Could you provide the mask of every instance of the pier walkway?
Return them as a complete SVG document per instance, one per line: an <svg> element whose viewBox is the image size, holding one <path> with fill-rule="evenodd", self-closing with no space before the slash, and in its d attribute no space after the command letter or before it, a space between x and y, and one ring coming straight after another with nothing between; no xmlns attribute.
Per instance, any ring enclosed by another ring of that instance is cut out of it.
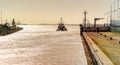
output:
<svg viewBox="0 0 120 65"><path fill-rule="evenodd" d="M1 37L0 35L0 64L3 65L87 65L87 62L83 46L81 38L79 35L79 26L77 31L68 31L64 32L48 31L52 28L55 28L51 30L55 30L56 28L56 26L51 26L46 28L46 26L29 26L25 25L27 26L23 26L24 29L18 32L14 33L10 35L5 36ZM70 29L75 27L68 27ZM41 30L44 29L46 30Z"/></svg>
<svg viewBox="0 0 120 65"><path fill-rule="evenodd" d="M96 59L96 60L98 63L98 65L114 65L108 57L102 52L100 48L96 45L98 43L93 42L93 40L89 37L87 33L85 33L83 34L87 41L89 46L90 46L91 50L93 54ZM87 32L90 33L92 32ZM93 33L96 34L98 33Z"/></svg>

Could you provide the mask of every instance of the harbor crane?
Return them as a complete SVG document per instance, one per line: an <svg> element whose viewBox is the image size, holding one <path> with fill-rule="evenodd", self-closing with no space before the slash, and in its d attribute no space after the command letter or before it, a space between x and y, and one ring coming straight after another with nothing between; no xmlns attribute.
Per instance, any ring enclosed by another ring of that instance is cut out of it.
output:
<svg viewBox="0 0 120 65"><path fill-rule="evenodd" d="M103 18L94 18L94 27L96 27L96 21L98 20L105 19Z"/></svg>

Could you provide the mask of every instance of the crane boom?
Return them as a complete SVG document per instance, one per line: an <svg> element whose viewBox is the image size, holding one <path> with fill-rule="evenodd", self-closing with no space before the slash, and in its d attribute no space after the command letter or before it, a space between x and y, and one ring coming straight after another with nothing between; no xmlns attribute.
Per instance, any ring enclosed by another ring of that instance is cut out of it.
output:
<svg viewBox="0 0 120 65"><path fill-rule="evenodd" d="M105 19L103 18L94 18L94 27L96 27L96 21L98 20Z"/></svg>

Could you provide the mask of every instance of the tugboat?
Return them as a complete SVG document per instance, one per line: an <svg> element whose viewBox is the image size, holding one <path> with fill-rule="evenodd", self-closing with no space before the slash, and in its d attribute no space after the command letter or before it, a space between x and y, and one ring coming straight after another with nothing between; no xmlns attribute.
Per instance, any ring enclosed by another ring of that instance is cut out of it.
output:
<svg viewBox="0 0 120 65"><path fill-rule="evenodd" d="M56 31L67 31L67 29L63 23L62 20L62 18L60 18L61 22L60 22Z"/></svg>

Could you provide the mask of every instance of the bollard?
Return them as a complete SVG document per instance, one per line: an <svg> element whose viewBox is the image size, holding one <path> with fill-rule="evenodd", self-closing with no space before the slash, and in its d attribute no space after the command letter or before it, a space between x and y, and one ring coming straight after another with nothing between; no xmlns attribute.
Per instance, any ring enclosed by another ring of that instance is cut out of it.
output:
<svg viewBox="0 0 120 65"><path fill-rule="evenodd" d="M110 36L110 40L113 40L112 36L111 38Z"/></svg>
<svg viewBox="0 0 120 65"><path fill-rule="evenodd" d="M120 45L120 40L119 43Z"/></svg>
<svg viewBox="0 0 120 65"><path fill-rule="evenodd" d="M107 35L104 35L104 37L107 37Z"/></svg>

